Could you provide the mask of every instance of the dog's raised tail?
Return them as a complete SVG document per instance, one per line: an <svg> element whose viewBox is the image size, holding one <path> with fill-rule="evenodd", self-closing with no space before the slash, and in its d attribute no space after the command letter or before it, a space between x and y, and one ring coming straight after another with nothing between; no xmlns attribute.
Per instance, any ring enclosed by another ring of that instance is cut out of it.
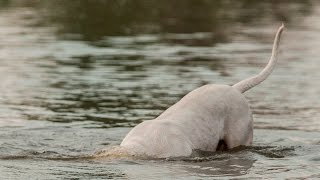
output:
<svg viewBox="0 0 320 180"><path fill-rule="evenodd" d="M248 78L237 83L232 86L242 93L246 92L248 90L264 81L271 73L276 65L279 48L280 39L282 32L284 28L284 24L282 24L279 28L276 34L273 46L272 53L271 57L267 65L258 75Z"/></svg>

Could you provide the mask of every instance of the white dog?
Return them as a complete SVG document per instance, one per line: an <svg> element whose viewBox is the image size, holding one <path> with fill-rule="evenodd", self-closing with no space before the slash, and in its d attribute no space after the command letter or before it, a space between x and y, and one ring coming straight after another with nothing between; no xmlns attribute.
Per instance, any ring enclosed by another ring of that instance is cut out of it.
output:
<svg viewBox="0 0 320 180"><path fill-rule="evenodd" d="M192 91L186 95L179 101L161 114L160 116L153 120L145 121L133 128L123 140L118 150L120 153L125 152L131 155L138 155L160 158L186 156L190 156L193 150L216 151L219 141L223 140L229 149L242 145L251 145L253 137L253 121L248 102L242 94L246 91L262 82L270 75L276 64L280 37L284 28L283 24L278 30L274 41L271 58L269 62L262 72L255 76L244 80L232 86L211 84L203 86Z"/></svg>

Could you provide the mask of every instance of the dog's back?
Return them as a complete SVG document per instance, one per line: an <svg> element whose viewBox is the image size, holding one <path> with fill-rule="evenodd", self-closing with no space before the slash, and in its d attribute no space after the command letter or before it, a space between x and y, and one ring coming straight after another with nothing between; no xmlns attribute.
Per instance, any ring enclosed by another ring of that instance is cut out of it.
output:
<svg viewBox="0 0 320 180"><path fill-rule="evenodd" d="M165 111L157 118L151 121L146 121L140 124L133 129L122 142L120 146L127 147L137 154L145 154L149 156L156 157L189 156L192 152L192 150L197 149L205 151L215 151L217 147L219 140L225 140L228 146L233 147L240 145L248 145L252 139L252 132L244 132L236 130L239 129L246 129L252 126L252 122L251 113L247 101L240 92L231 86L223 85L205 85L190 92L178 102ZM228 130L228 134L224 133Z"/></svg>
<svg viewBox="0 0 320 180"><path fill-rule="evenodd" d="M251 145L253 134L252 115L248 103L242 94L248 90L264 81L270 75L276 64L280 37L284 27L283 24L278 30L275 38L271 57L266 67L257 75L241 81L232 86L222 85L206 85L196 89L189 93L178 102L162 113L159 117L154 120L144 122L138 125L129 132L122 142L120 146L125 149L130 153L134 155L144 155L161 158L166 157L189 156L193 150L197 149L205 151L215 151L219 143L219 140L224 140L229 149L241 145Z"/></svg>

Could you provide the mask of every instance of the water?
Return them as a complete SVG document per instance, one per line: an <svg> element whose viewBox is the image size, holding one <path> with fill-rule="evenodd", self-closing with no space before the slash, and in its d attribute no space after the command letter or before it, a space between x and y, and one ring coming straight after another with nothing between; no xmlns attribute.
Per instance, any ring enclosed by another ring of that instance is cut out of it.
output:
<svg viewBox="0 0 320 180"><path fill-rule="evenodd" d="M315 179L320 177L320 102L318 98L320 91L320 19L320 4L316 1L219 1L191 0L187 1L123 0L114 1L84 0L77 1L47 0L40 1L24 0L1 0L0 6L0 179L214 179L256 179L260 178L299 179ZM254 142L252 147L241 147L232 151L205 154L197 153L189 158L182 158L158 160L126 159L102 159L92 158L92 154L104 148L120 144L121 140L131 128L142 121L154 118L188 92L206 83L233 84L260 71L268 60L275 31L282 21L287 25L281 46L281 53L278 66L272 75L262 84L246 93L254 114Z"/></svg>

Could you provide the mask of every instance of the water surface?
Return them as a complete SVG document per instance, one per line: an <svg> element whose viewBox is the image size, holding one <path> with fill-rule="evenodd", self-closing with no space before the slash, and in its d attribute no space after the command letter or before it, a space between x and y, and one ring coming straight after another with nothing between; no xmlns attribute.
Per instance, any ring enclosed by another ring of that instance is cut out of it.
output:
<svg viewBox="0 0 320 180"><path fill-rule="evenodd" d="M155 0L115 1L82 0L78 1L46 0L41 1L23 0L2 0L0 7L0 175L9 179L208 179L246 179L269 178L291 179L320 178L320 102L318 98L320 91L320 19L320 4L315 1L266 1L262 2L250 1L219 1L193 0L172 2L165 0L160 2ZM245 94L249 101L254 115L254 140L253 147L240 148L230 151L211 154L198 154L189 158L158 160L115 159L111 160L89 158L93 153L107 147L118 145L129 130L138 123L154 118L188 92L202 85L210 83L223 84L232 84L258 73L269 59L274 33L281 22L285 22L286 28L283 38L279 63L273 74L263 83Z"/></svg>

